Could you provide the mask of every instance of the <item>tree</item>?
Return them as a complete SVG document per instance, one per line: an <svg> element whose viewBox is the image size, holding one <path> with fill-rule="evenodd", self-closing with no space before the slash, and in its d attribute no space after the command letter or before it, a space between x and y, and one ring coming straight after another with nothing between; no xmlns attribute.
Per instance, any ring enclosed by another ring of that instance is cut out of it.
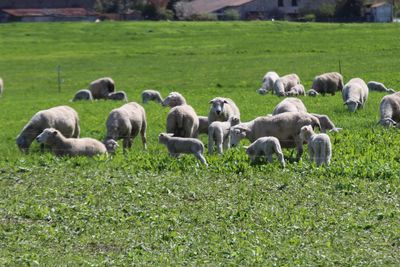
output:
<svg viewBox="0 0 400 267"><path fill-rule="evenodd" d="M364 1L362 0L339 0L336 6L335 15L336 17L341 18L351 19L360 18L363 16L363 11Z"/></svg>

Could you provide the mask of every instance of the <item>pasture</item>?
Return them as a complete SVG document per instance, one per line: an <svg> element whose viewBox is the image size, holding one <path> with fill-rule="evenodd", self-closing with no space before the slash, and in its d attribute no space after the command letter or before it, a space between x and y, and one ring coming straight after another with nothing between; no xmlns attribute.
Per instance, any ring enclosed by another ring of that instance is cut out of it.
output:
<svg viewBox="0 0 400 267"><path fill-rule="evenodd" d="M154 103L144 105L148 122L148 151L143 151L138 137L132 149L125 156L120 149L113 158L57 158L49 153L40 154L38 143L32 144L30 154L24 155L16 148L15 137L36 111L59 105L69 105L79 112L82 137L91 137L102 140L105 134L105 121L109 112L123 103L108 101L69 103L76 90L88 87L89 81L108 75L115 80L118 90L126 90L129 100L138 101L142 90L150 88L159 90L164 97L171 91L180 91L200 116L207 114L210 100L216 96L232 97L240 109L243 122L271 112L282 99L273 95L259 96L256 92L266 71L275 70L280 74L297 73L308 90L315 75L330 71L337 71L340 58L345 82L354 77L380 81L400 91L400 43L399 24L301 24L278 22L207 22L201 23L151 22L107 23L74 23L0 24L0 74L5 84L5 91L0 100L0 265L195 265L346 265L398 265L400 261L400 140L398 130L376 126L379 116L379 103L384 94L372 91L364 109L351 115L343 105L341 95L312 98L301 97L310 112L326 114L344 131L329 134L333 145L332 166L317 168L307 160L307 152L298 163L289 161L291 150L284 149L287 166L283 171L276 160L273 164L251 164L242 147L232 149L222 156L205 155L210 167L199 166L198 161L190 155L175 159L169 157L165 147L157 143L157 135L164 130L168 109ZM58 93L56 67L61 66L63 83ZM205 144L206 136L200 136Z"/></svg>

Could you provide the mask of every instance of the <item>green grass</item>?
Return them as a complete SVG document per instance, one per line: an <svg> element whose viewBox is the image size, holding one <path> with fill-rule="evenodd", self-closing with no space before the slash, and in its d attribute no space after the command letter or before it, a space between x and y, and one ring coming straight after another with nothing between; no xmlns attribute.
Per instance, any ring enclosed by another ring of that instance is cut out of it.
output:
<svg viewBox="0 0 400 267"><path fill-rule="evenodd" d="M153 103L145 105L148 121L148 151L142 151L139 139L135 140L133 149L125 155L120 151L113 158L56 158L49 153L41 154L35 142L29 155L20 154L15 144L15 138L31 116L39 110L62 104L70 105L78 111L81 121L81 136L103 139L105 132L105 120L111 109L122 104L117 102L69 103L76 90L87 87L90 81L103 76L112 76L118 88L127 91L130 100L138 101L142 89L156 88L165 96L171 91L180 91L200 115L207 115L210 99L218 95L232 98L240 107L243 122L270 112L281 99L271 95L261 97L255 93L266 70L274 70L281 74L296 72L307 89L315 75L329 71L337 71L340 59L345 81L353 77L380 81L393 88L400 90L400 43L399 26L395 24L301 24L275 22L141 23L74 23L0 24L0 76L5 80L5 92L0 101L0 265L260 265L346 265L400 265L400 249L400 164L398 131L377 126L381 93L371 93L365 109L350 115L343 106L340 94L330 97L302 98L309 111L328 115L343 131L330 135L333 145L332 165L328 168L318 168L308 162L305 154L299 163L288 163L284 171L276 163L251 165L242 147L230 150L223 156L206 156L210 166L207 170L192 157L170 158L165 148L157 143L157 135L164 130L167 109ZM57 92L57 64L62 67L63 82L61 92ZM285 158L290 156L291 150L284 150Z"/></svg>

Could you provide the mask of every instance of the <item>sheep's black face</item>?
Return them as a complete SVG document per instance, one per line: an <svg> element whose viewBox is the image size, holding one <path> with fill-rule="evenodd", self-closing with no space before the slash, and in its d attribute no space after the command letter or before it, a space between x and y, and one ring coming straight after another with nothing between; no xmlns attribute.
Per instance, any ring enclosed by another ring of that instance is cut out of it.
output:
<svg viewBox="0 0 400 267"><path fill-rule="evenodd" d="M16 142L17 145L21 151L25 153L28 152L29 146L29 145L24 137L18 136Z"/></svg>

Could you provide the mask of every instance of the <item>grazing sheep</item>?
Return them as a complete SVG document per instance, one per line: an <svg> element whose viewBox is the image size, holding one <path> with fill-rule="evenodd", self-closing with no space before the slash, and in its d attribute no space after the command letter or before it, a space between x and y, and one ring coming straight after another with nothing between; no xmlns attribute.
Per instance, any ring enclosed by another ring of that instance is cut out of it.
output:
<svg viewBox="0 0 400 267"><path fill-rule="evenodd" d="M109 93L107 97L107 99L111 100L115 100L128 102L128 99L127 94L123 91L116 91L118 92Z"/></svg>
<svg viewBox="0 0 400 267"><path fill-rule="evenodd" d="M185 105L186 105L186 101L185 99L180 93L176 92L171 92L162 102L162 106L168 106L172 108L176 106Z"/></svg>
<svg viewBox="0 0 400 267"><path fill-rule="evenodd" d="M234 116L231 116L228 121L220 122L222 121L215 121L210 124L208 128L208 150L209 154L213 154L213 144L215 143L216 144L218 153L221 154L223 153L223 149L228 149L230 141L229 136L229 131L231 127L240 123L240 119Z"/></svg>
<svg viewBox="0 0 400 267"><path fill-rule="evenodd" d="M319 95L319 93L315 90L313 89L311 89L307 91L307 95L313 97L315 97Z"/></svg>
<svg viewBox="0 0 400 267"><path fill-rule="evenodd" d="M220 97L216 97L210 101L211 107L208 115L208 119L209 125L213 122L216 121L228 121L230 117L234 116L240 119L240 112L234 101L228 98Z"/></svg>
<svg viewBox="0 0 400 267"><path fill-rule="evenodd" d="M398 92L393 94L384 96L381 101L380 104L380 119L378 123L386 127L396 126L397 125L398 127L398 122L400 122L400 92Z"/></svg>
<svg viewBox="0 0 400 267"><path fill-rule="evenodd" d="M53 153L57 156L93 156L107 153L105 145L99 141L95 139L91 138L67 138L63 136L61 132L53 128L46 128L40 135L35 138L39 143L48 145Z"/></svg>
<svg viewBox="0 0 400 267"><path fill-rule="evenodd" d="M286 112L307 112L307 110L305 106L301 100L297 98L288 97L283 100L277 105L273 111L272 115L274 115Z"/></svg>
<svg viewBox="0 0 400 267"><path fill-rule="evenodd" d="M259 117L249 122L241 123L235 126L231 127L230 132L231 146L237 145L241 139L246 138L253 142L260 137L271 136L278 138L283 148L291 148L296 147L297 152L296 159L299 160L303 152L303 142L299 136L301 127L307 125L316 126L321 129L318 118L308 113L302 112L286 112L272 116Z"/></svg>
<svg viewBox="0 0 400 267"><path fill-rule="evenodd" d="M93 101L93 97L91 91L87 89L84 89L77 91L73 99L72 98L72 102L83 100Z"/></svg>
<svg viewBox="0 0 400 267"><path fill-rule="evenodd" d="M362 79L358 78L353 78L345 85L342 91L342 95L344 103L347 107L350 112L355 112L357 109L362 108L367 100L368 96L368 88L364 81Z"/></svg>
<svg viewBox="0 0 400 267"><path fill-rule="evenodd" d="M324 133L328 130L331 132L338 132L343 129L341 128L339 128L334 125L334 124L327 115L323 115L312 113L310 114L318 118L320 123L321 128L321 132Z"/></svg>
<svg viewBox="0 0 400 267"><path fill-rule="evenodd" d="M105 78L100 78L90 83L89 88L92 94L94 100L95 99L107 99L109 93L115 92L115 85L114 81L111 78L107 77L103 77Z"/></svg>
<svg viewBox="0 0 400 267"><path fill-rule="evenodd" d="M169 154L173 157L178 157L180 153L188 154L192 154L204 164L208 167L208 165L203 155L204 149L204 145L200 140L193 138L189 138L173 137L172 134L165 133L161 133L159 136L159 143L164 145L167 147Z"/></svg>
<svg viewBox="0 0 400 267"><path fill-rule="evenodd" d="M4 83L2 79L0 77L0 97L1 97L4 90Z"/></svg>
<svg viewBox="0 0 400 267"><path fill-rule="evenodd" d="M262 95L267 94L269 91L273 92L273 87L276 80L279 79L279 75L275 72L274 71L270 71L266 73L263 78L262 87L256 91Z"/></svg>
<svg viewBox="0 0 400 267"><path fill-rule="evenodd" d="M305 93L305 90L303 85L299 84L298 84L293 87L287 92L286 93L287 96L296 96L303 95L304 97Z"/></svg>
<svg viewBox="0 0 400 267"><path fill-rule="evenodd" d="M118 108L114 109L110 112L106 122L107 133L104 142L107 145L107 141L111 139L116 140L123 139L123 149L131 148L134 138L140 133L144 150L147 149L146 130L147 126L146 117L145 111L142 106L134 102L130 102Z"/></svg>
<svg viewBox="0 0 400 267"><path fill-rule="evenodd" d="M268 136L266 137L261 137L254 141L250 146L246 147L246 154L249 156L250 160L254 162L258 158L264 156L268 159L268 162L273 162L273 158L272 157L274 152L276 154L283 168L285 167L284 157L282 151L281 146L278 139L276 137Z"/></svg>
<svg viewBox="0 0 400 267"><path fill-rule="evenodd" d="M329 166L332 153L331 143L328 135L323 133L319 134L315 133L310 125L301 127L300 137L301 135L302 140L307 141L310 161L315 161L317 166L321 166L324 162L328 166Z"/></svg>
<svg viewBox="0 0 400 267"><path fill-rule="evenodd" d="M367 83L367 88L368 86L369 91L374 91L390 93L395 93L396 91L394 89L390 88L386 88L386 86L382 83L374 81L371 81Z"/></svg>
<svg viewBox="0 0 400 267"><path fill-rule="evenodd" d="M144 90L141 95L143 104L144 103L148 103L150 101L154 101L158 103L162 103L163 101L161 95L158 91L148 89L150 90Z"/></svg>
<svg viewBox="0 0 400 267"><path fill-rule="evenodd" d="M106 148L108 153L113 154L115 154L115 152L119 146L117 142L118 141L116 141L112 139L109 139L105 141L104 144Z"/></svg>
<svg viewBox="0 0 400 267"><path fill-rule="evenodd" d="M24 152L27 152L31 144L34 140L44 129L49 128L54 128L60 131L65 137L69 137L78 138L80 132L79 123L79 119L78 115L76 111L70 107L66 106L58 106L49 109L40 111L36 113L24 127L16 139L16 143L20 150ZM44 146L41 146L43 151Z"/></svg>
<svg viewBox="0 0 400 267"><path fill-rule="evenodd" d="M295 74L288 74L276 80L273 87L274 89L275 94L278 96L285 96L286 94L290 89L298 84L300 84L300 78Z"/></svg>
<svg viewBox="0 0 400 267"><path fill-rule="evenodd" d="M313 89L324 96L327 92L334 96L336 91L341 91L343 88L343 78L341 74L337 72L329 72L331 73L326 73L316 76L313 81L312 88Z"/></svg>
<svg viewBox="0 0 400 267"><path fill-rule="evenodd" d="M208 121L208 117L204 116L198 116L199 123L198 130L198 134L207 134L208 136L208 128L209 124Z"/></svg>

